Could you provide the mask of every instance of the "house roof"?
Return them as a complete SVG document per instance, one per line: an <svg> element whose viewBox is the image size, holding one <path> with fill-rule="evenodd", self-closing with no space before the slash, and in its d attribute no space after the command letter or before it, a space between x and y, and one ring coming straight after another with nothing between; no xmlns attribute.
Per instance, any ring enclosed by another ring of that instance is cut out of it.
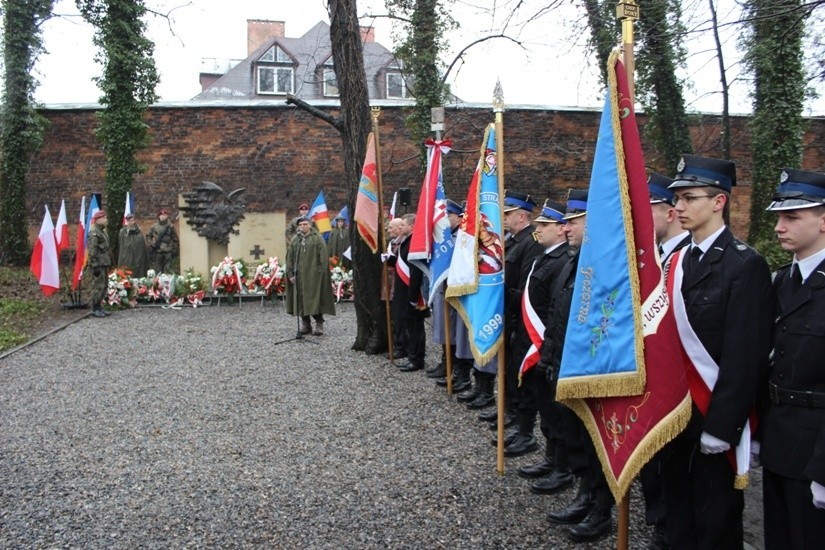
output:
<svg viewBox="0 0 825 550"><path fill-rule="evenodd" d="M295 60L295 96L304 100L321 98L319 76L316 71L321 66L331 60L330 26L321 20L300 38L274 37L265 43L246 58L229 70L209 87L194 97L194 101L211 100L244 100L256 98L269 98L278 99L284 96L263 96L256 93L254 76L255 62L275 44ZM379 78L385 69L396 62L392 52L377 42L363 42L365 68L367 79L369 97L374 98L385 96L378 89Z"/></svg>

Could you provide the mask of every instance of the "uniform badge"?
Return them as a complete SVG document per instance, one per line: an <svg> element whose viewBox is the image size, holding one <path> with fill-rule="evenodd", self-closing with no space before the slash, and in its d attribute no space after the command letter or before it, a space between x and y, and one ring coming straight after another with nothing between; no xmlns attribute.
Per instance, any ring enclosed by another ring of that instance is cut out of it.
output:
<svg viewBox="0 0 825 550"><path fill-rule="evenodd" d="M677 172L681 173L684 170L685 166L685 162L684 157L682 157L679 162L678 166L677 167Z"/></svg>
<svg viewBox="0 0 825 550"><path fill-rule="evenodd" d="M747 245L740 243L739 242L736 246L736 248L740 251L744 251L748 249Z"/></svg>
<svg viewBox="0 0 825 550"><path fill-rule="evenodd" d="M780 183L784 183L788 181L789 177L787 171L783 170L780 177Z"/></svg>

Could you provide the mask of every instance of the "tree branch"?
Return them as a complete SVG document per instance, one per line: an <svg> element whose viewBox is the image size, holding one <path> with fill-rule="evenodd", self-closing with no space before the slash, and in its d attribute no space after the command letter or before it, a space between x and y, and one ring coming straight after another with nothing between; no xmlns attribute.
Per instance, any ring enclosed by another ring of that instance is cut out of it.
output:
<svg viewBox="0 0 825 550"><path fill-rule="evenodd" d="M491 39L502 38L509 40L523 48L522 42L504 34L499 34L495 35L492 35L481 38L472 42L463 48L456 56L450 64L441 79L442 90L446 84L447 79L452 70L455 65L471 47Z"/></svg>
<svg viewBox="0 0 825 550"><path fill-rule="evenodd" d="M313 116L327 122L340 132L343 127L343 119L340 117L335 117L326 112L319 109L296 97L291 94L287 94L286 104L291 104L307 112Z"/></svg>

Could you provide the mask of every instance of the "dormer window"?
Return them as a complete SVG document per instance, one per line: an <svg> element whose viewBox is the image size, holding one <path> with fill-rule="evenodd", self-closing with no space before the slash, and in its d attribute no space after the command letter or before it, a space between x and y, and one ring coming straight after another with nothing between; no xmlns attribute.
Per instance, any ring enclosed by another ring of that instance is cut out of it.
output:
<svg viewBox="0 0 825 550"><path fill-rule="evenodd" d="M273 45L258 59L257 74L257 94L273 94L282 95L294 93L294 63L291 57L278 45Z"/></svg>
<svg viewBox="0 0 825 550"><path fill-rule="evenodd" d="M336 72L331 68L325 68L323 71L323 95L326 97L338 97L340 94L338 86Z"/></svg>
<svg viewBox="0 0 825 550"><path fill-rule="evenodd" d="M403 99L408 97L405 81L403 75L399 72L386 72L386 98L392 98Z"/></svg>

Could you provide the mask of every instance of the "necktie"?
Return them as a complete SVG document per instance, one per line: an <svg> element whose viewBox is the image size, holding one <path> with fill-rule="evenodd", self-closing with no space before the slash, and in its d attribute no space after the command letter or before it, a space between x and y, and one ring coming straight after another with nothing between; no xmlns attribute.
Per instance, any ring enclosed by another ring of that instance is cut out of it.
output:
<svg viewBox="0 0 825 550"><path fill-rule="evenodd" d="M658 245L658 251L660 258L660 259L664 260L664 250L662 244Z"/></svg>
<svg viewBox="0 0 825 550"><path fill-rule="evenodd" d="M702 251L698 246L692 246L685 261L684 271L686 276L688 276L695 272L699 264Z"/></svg>
<svg viewBox="0 0 825 550"><path fill-rule="evenodd" d="M801 272L798 264L794 263L791 269L791 275L790 275L793 288L799 288L803 282Z"/></svg>

